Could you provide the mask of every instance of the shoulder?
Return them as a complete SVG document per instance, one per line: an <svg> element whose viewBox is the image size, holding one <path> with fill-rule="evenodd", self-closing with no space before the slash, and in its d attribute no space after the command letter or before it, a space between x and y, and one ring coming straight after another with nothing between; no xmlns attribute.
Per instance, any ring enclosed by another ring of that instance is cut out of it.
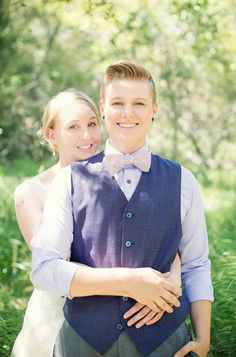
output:
<svg viewBox="0 0 236 357"><path fill-rule="evenodd" d="M172 176L172 175L180 177L181 173L181 165L178 163L165 158L158 155L153 155L152 153L152 165L157 166L155 167L160 169L163 174L165 173L166 174Z"/></svg>
<svg viewBox="0 0 236 357"><path fill-rule="evenodd" d="M16 206L20 206L27 197L32 197L32 195L34 192L33 186L32 183L32 179L28 179L23 182L16 187L14 193L14 201L16 205Z"/></svg>
<svg viewBox="0 0 236 357"><path fill-rule="evenodd" d="M181 167L181 172L182 182L182 186L191 190L197 185L196 179L192 172L188 169L182 166Z"/></svg>
<svg viewBox="0 0 236 357"><path fill-rule="evenodd" d="M87 159L79 161L74 162L69 165L73 168L74 168L86 166L90 164L94 164L102 161L104 157L104 153L103 151Z"/></svg>
<svg viewBox="0 0 236 357"><path fill-rule="evenodd" d="M185 203L186 201L186 204L189 208L194 202L197 204L201 204L201 195L196 178L190 170L182 166L181 167L181 188L182 198Z"/></svg>
<svg viewBox="0 0 236 357"><path fill-rule="evenodd" d="M102 163L104 158L104 153L103 151L95 155L88 159L76 162L74 162L70 164L72 173L77 173L85 172L88 170L92 170L90 171L96 170L96 169L98 166L99 168Z"/></svg>
<svg viewBox="0 0 236 357"><path fill-rule="evenodd" d="M180 167L180 164L176 162L163 157L155 154L152 154L152 159L168 167Z"/></svg>

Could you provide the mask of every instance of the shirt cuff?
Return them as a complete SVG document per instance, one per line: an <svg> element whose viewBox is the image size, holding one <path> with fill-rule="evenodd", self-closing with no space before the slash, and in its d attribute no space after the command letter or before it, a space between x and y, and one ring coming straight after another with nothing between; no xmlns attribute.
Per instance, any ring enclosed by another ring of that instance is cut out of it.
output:
<svg viewBox="0 0 236 357"><path fill-rule="evenodd" d="M68 296L70 299L69 292L70 288L74 275L78 268L79 267L75 264L62 259L53 259L53 260L41 263L37 268L33 269L31 273L31 280L37 289L42 290L47 290L55 293L61 296Z"/></svg>
<svg viewBox="0 0 236 357"><path fill-rule="evenodd" d="M202 272L197 272L185 273L182 280L183 280L184 284L184 290L187 297L190 303L197 301L203 300L214 301L213 290L210 273L209 271L200 271Z"/></svg>

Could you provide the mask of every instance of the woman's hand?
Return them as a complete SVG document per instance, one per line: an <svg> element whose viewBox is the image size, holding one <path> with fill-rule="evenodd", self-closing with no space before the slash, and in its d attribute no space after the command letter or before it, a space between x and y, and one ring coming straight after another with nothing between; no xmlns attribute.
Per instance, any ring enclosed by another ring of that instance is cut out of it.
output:
<svg viewBox="0 0 236 357"><path fill-rule="evenodd" d="M146 305L142 304L138 302L124 314L124 318L129 319L126 326L131 326L135 324L135 328L140 328L145 325L150 325L155 323L160 320L164 313L164 310L161 310L158 312L152 310ZM171 268L171 272L163 273L162 276L164 278L178 288L180 288L181 284L181 267L179 255L177 254L173 262Z"/></svg>
<svg viewBox="0 0 236 357"><path fill-rule="evenodd" d="M129 296L135 300L143 305L147 305L150 309L157 313L164 311L170 313L174 312L172 306L180 307L180 303L177 297L181 296L182 292L181 288L175 287L172 283L159 272L151 268L136 268L135 271L135 276L130 280L129 289Z"/></svg>

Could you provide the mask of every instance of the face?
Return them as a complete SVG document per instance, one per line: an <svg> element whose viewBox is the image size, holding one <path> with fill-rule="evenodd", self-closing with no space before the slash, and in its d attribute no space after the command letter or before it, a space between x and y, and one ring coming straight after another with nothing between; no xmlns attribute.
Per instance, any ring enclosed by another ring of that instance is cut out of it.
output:
<svg viewBox="0 0 236 357"><path fill-rule="evenodd" d="M146 141L146 135L151 125L153 116L154 116L158 106L153 101L151 89L149 84L147 81L133 80L123 80L113 80L105 87L104 99L100 101L100 108L102 116L105 116L105 124L108 132L110 144L124 154L134 152L144 145Z"/></svg>
<svg viewBox="0 0 236 357"><path fill-rule="evenodd" d="M89 158L90 157L95 154L100 142L100 131L97 119L95 114L89 106L78 100L72 99L64 102L64 103L60 108L57 117L54 129L49 129L49 139L56 145L60 162L64 165L66 165L73 161L77 161Z"/></svg>

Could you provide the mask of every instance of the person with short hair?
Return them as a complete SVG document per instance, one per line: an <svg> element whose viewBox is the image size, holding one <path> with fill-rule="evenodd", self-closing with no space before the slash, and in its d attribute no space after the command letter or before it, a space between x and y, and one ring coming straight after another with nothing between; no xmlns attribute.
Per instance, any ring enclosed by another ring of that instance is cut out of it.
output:
<svg viewBox="0 0 236 357"><path fill-rule="evenodd" d="M213 299L208 252L208 239L200 194L194 178L190 171L176 163L149 152L146 142L146 137L158 108L155 92L155 84L149 71L133 61L126 60L117 62L107 67L101 91L100 109L108 134L105 150L90 159L69 166L60 172L50 190L39 229L32 243L32 268L31 279L37 288L50 290L67 297L64 309L65 320L57 338L53 356L73 357L77 356L90 357L102 356L109 357L140 357L207 356L210 340L210 310ZM168 272L177 252L181 257L183 290L173 285L162 273ZM152 316L151 320L139 328L129 322L130 312L133 307L144 316ZM196 338L193 342L185 323L190 311ZM153 321L163 311L161 318ZM66 261L69 253L71 261ZM79 262L79 267L71 262Z"/></svg>

